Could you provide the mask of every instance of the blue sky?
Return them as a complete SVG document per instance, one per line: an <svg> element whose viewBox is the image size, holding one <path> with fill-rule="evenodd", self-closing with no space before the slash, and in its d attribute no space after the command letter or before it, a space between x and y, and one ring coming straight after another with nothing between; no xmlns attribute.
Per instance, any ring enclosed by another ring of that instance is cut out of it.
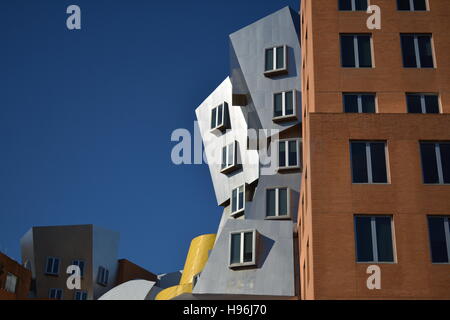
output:
<svg viewBox="0 0 450 320"><path fill-rule="evenodd" d="M228 35L233 32L287 5L298 11L299 0L158 1L142 0L1 0L0 8L0 250L20 261L19 239L31 226L83 224L93 224L120 232L119 258L126 258L158 274L182 269L191 239L204 233L216 233L222 210L217 207L207 165L173 165L170 156L174 143L170 141L172 130L184 127L192 132L195 118L194 110L229 73ZM82 30L70 32L66 27L66 8L72 4L80 5L82 16Z"/></svg>

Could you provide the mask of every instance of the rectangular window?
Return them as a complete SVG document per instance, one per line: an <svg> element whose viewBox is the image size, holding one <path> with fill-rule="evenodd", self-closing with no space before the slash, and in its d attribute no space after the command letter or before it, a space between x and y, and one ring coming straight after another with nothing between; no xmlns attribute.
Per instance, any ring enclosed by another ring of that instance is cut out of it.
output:
<svg viewBox="0 0 450 320"><path fill-rule="evenodd" d="M57 289L53 288L49 290L49 297L50 299L54 299L61 300L62 298L62 289Z"/></svg>
<svg viewBox="0 0 450 320"><path fill-rule="evenodd" d="M16 292L17 282L17 278L14 274L10 273L7 273L5 285L4 290L11 293L15 293Z"/></svg>
<svg viewBox="0 0 450 320"><path fill-rule="evenodd" d="M87 300L87 292L85 291L75 291L74 300Z"/></svg>
<svg viewBox="0 0 450 320"><path fill-rule="evenodd" d="M344 112L349 113L376 113L375 100L375 94L368 94L348 93L344 93L343 96Z"/></svg>
<svg viewBox="0 0 450 320"><path fill-rule="evenodd" d="M432 263L450 263L450 227L449 223L450 217L448 216L428 216L429 237L430 241L431 253L432 259Z"/></svg>
<svg viewBox="0 0 450 320"><path fill-rule="evenodd" d="M432 36L429 34L401 34L401 43L403 58L403 63L405 68L434 68L432 42Z"/></svg>
<svg viewBox="0 0 450 320"><path fill-rule="evenodd" d="M388 216L355 216L355 228L356 250L356 254L357 262L394 262L393 240L392 231L392 217Z"/></svg>
<svg viewBox="0 0 450 320"><path fill-rule="evenodd" d="M223 173L227 173L234 170L238 168L237 159L237 148L238 144L236 141L222 148L222 155L221 172Z"/></svg>
<svg viewBox="0 0 450 320"><path fill-rule="evenodd" d="M397 0L397 4L398 10L403 11L427 11L427 0Z"/></svg>
<svg viewBox="0 0 450 320"><path fill-rule="evenodd" d="M72 265L75 265L79 267L80 269L80 274L83 278L84 274L85 262L82 260L74 260L72 263Z"/></svg>
<svg viewBox="0 0 450 320"><path fill-rule="evenodd" d="M300 167L299 156L299 139L291 139L289 140L280 140L278 144L278 165L279 169L295 169Z"/></svg>
<svg viewBox="0 0 450 320"><path fill-rule="evenodd" d="M295 116L296 110L296 96L295 91L287 91L285 92L275 93L273 101L273 118L275 119L280 118L291 117Z"/></svg>
<svg viewBox="0 0 450 320"><path fill-rule="evenodd" d="M223 130L228 128L229 119L228 110L228 104L229 103L225 102L211 110L211 130Z"/></svg>
<svg viewBox="0 0 450 320"><path fill-rule="evenodd" d="M265 50L265 74L276 73L282 71L287 71L287 46L275 46L277 47L272 47Z"/></svg>
<svg viewBox="0 0 450 320"><path fill-rule="evenodd" d="M233 216L239 214L243 212L245 208L245 185L243 185L239 187L232 190L231 203L231 215Z"/></svg>
<svg viewBox="0 0 450 320"><path fill-rule="evenodd" d="M349 68L372 68L372 55L371 34L361 34L357 35L353 34L341 34L340 38L341 40L341 59L342 67Z"/></svg>
<svg viewBox="0 0 450 320"><path fill-rule="evenodd" d="M271 189L266 189L266 218L274 218L278 217L281 218L285 218L290 216L290 196L288 188L275 188Z"/></svg>
<svg viewBox="0 0 450 320"><path fill-rule="evenodd" d="M367 11L368 4L368 0L339 0L339 10L342 11Z"/></svg>
<svg viewBox="0 0 450 320"><path fill-rule="evenodd" d="M256 230L251 230L247 231L234 232L230 234L230 267L245 266L251 266L256 264L255 254L256 242Z"/></svg>
<svg viewBox="0 0 450 320"><path fill-rule="evenodd" d="M108 270L104 267L100 266L98 269L97 279L97 283L103 286L106 286L108 283L109 274L109 270Z"/></svg>
<svg viewBox="0 0 450 320"><path fill-rule="evenodd" d="M435 114L439 113L439 99L437 94L413 93L407 93L406 96L408 113L412 113Z"/></svg>
<svg viewBox="0 0 450 320"><path fill-rule="evenodd" d="M421 142L420 145L421 155L423 174L423 179L425 184L450 184L450 142Z"/></svg>
<svg viewBox="0 0 450 320"><path fill-rule="evenodd" d="M59 273L59 269L60 259L58 258L52 257L48 257L47 259L45 273L51 275L58 275Z"/></svg>
<svg viewBox="0 0 450 320"><path fill-rule="evenodd" d="M386 147L386 142L352 141L351 144L351 158L353 183L388 183L387 176L386 153L385 151Z"/></svg>

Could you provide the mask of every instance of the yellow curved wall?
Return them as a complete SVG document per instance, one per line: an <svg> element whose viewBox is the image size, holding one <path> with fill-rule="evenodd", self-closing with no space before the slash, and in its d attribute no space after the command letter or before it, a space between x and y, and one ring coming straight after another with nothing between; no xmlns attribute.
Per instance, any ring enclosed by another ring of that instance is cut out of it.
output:
<svg viewBox="0 0 450 320"><path fill-rule="evenodd" d="M167 288L163 290L156 296L155 300L169 300L184 293L191 293L192 291L193 277L202 271L208 259L208 253L213 248L216 237L216 234L206 234L197 237L192 240L190 246L179 285Z"/></svg>

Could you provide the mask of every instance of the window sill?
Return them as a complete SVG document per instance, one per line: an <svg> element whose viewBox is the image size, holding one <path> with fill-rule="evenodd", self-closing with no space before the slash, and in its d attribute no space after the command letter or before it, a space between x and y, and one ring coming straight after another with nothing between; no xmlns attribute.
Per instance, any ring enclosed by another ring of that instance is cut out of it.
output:
<svg viewBox="0 0 450 320"><path fill-rule="evenodd" d="M221 169L220 173L225 174L227 174L237 170L240 168L240 165L232 165L234 166L230 166L223 169Z"/></svg>
<svg viewBox="0 0 450 320"><path fill-rule="evenodd" d="M265 220L290 220L292 219L290 215L285 215L283 216L267 216L266 215Z"/></svg>
<svg viewBox="0 0 450 320"><path fill-rule="evenodd" d="M288 72L287 68L280 68L282 69L277 69L265 71L264 74L265 77L272 77L282 75L288 74Z"/></svg>
<svg viewBox="0 0 450 320"><path fill-rule="evenodd" d="M223 125L210 129L210 133L223 132L225 132L227 129L226 125Z"/></svg>
<svg viewBox="0 0 450 320"><path fill-rule="evenodd" d="M278 167L277 171L279 172L283 172L294 171L300 170L300 166L290 166L286 167Z"/></svg>
<svg viewBox="0 0 450 320"><path fill-rule="evenodd" d="M45 275L54 277L58 277L59 275L60 274L48 273L46 271Z"/></svg>
<svg viewBox="0 0 450 320"><path fill-rule="evenodd" d="M399 264L396 262L375 262L377 261L370 262L360 261L355 262L358 264L365 264L376 265L381 264L390 265Z"/></svg>
<svg viewBox="0 0 450 320"><path fill-rule="evenodd" d="M234 212L230 213L230 216L234 218L235 218L242 215L243 213L244 215L245 209L241 209L241 210Z"/></svg>
<svg viewBox="0 0 450 320"><path fill-rule="evenodd" d="M231 269L236 269L245 268L256 267L256 262L252 261L253 262L238 263L230 264L229 267Z"/></svg>
<svg viewBox="0 0 450 320"><path fill-rule="evenodd" d="M272 121L276 123L281 122L285 122L298 120L297 116L294 114L292 115L288 115L284 116L274 117L273 116Z"/></svg>

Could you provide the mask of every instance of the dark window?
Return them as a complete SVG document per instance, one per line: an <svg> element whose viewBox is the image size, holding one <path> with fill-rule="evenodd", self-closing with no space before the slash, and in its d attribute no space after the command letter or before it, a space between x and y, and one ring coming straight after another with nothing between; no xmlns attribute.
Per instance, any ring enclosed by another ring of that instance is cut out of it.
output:
<svg viewBox="0 0 450 320"><path fill-rule="evenodd" d="M54 299L61 300L62 298L62 290L60 289L50 289L49 294L49 298Z"/></svg>
<svg viewBox="0 0 450 320"><path fill-rule="evenodd" d="M97 282L99 284L105 286L108 284L109 272L105 267L100 266L98 269Z"/></svg>
<svg viewBox="0 0 450 320"><path fill-rule="evenodd" d="M255 262L254 241L255 231L247 231L243 232L231 233L230 248L230 265L237 264L244 264L249 265L247 264Z"/></svg>
<svg viewBox="0 0 450 320"><path fill-rule="evenodd" d="M293 91L285 91L287 92L283 92L274 94L274 118L281 117L293 116L294 114L295 96Z"/></svg>
<svg viewBox="0 0 450 320"><path fill-rule="evenodd" d="M267 189L266 194L266 217L281 217L289 215L288 208L288 188L275 188L273 189Z"/></svg>
<svg viewBox="0 0 450 320"><path fill-rule="evenodd" d="M420 145L424 184L450 184L450 142L435 143L431 142L422 142Z"/></svg>
<svg viewBox="0 0 450 320"><path fill-rule="evenodd" d="M360 94L346 93L343 95L344 107L344 112L349 113L375 113L375 94Z"/></svg>
<svg viewBox="0 0 450 320"><path fill-rule="evenodd" d="M244 245L243 262L251 262L253 259L253 232L247 232L245 233L244 234Z"/></svg>
<svg viewBox="0 0 450 320"><path fill-rule="evenodd" d="M392 230L392 218L389 216L355 216L355 229L356 251L357 262L394 262Z"/></svg>
<svg viewBox="0 0 450 320"><path fill-rule="evenodd" d="M224 102L211 110L211 129L226 129L229 125L228 107L228 103Z"/></svg>
<svg viewBox="0 0 450 320"><path fill-rule="evenodd" d="M87 300L87 292L83 291L76 291L75 294L75 300Z"/></svg>
<svg viewBox="0 0 450 320"><path fill-rule="evenodd" d="M72 264L78 266L80 269L80 276L84 276L84 274L85 262L81 260L76 260L72 262Z"/></svg>
<svg viewBox="0 0 450 320"><path fill-rule="evenodd" d="M275 47L266 49L265 54L265 71L268 72L275 71L279 71L285 69L286 69L286 63L285 58L286 52L286 47L284 46L279 46Z"/></svg>
<svg viewBox="0 0 450 320"><path fill-rule="evenodd" d="M235 234L232 234L231 237L231 255L230 262L231 264L240 263L240 249L241 245L240 244L241 238L241 234L239 233Z"/></svg>
<svg viewBox="0 0 450 320"><path fill-rule="evenodd" d="M342 67L359 68L368 68L372 67L371 46L371 35L359 35L341 34L341 53Z"/></svg>
<svg viewBox="0 0 450 320"><path fill-rule="evenodd" d="M339 10L344 11L366 11L368 6L368 4L367 0L339 0Z"/></svg>
<svg viewBox="0 0 450 320"><path fill-rule="evenodd" d="M273 70L274 68L274 61L273 63L274 57L274 49L272 48L266 50L265 61L265 70L268 71Z"/></svg>
<svg viewBox="0 0 450 320"><path fill-rule="evenodd" d="M274 95L274 117L279 117L283 115L283 105L282 103L283 97L282 93L279 93Z"/></svg>
<svg viewBox="0 0 450 320"><path fill-rule="evenodd" d="M405 11L426 11L427 7L426 0L397 0L397 2L398 10Z"/></svg>
<svg viewBox="0 0 450 320"><path fill-rule="evenodd" d="M59 262L60 262L59 258L49 257L47 259L46 269L46 273L49 274L54 275L58 275L59 273Z"/></svg>
<svg viewBox="0 0 450 320"><path fill-rule="evenodd" d="M353 183L387 183L387 171L385 149L385 142L370 142L359 141L355 142L351 142L351 155L352 171Z"/></svg>
<svg viewBox="0 0 450 320"><path fill-rule="evenodd" d="M431 35L413 34L401 34L401 41L403 60L404 67L409 68L433 68L434 66L431 38Z"/></svg>
<svg viewBox="0 0 450 320"><path fill-rule="evenodd" d="M449 217L447 216L428 216L428 222L430 243L432 260L433 263L450 263L450 240Z"/></svg>
<svg viewBox="0 0 450 320"><path fill-rule="evenodd" d="M407 93L407 103L408 113L424 113L422 114L431 113L439 113L439 102L438 95L434 94Z"/></svg>

